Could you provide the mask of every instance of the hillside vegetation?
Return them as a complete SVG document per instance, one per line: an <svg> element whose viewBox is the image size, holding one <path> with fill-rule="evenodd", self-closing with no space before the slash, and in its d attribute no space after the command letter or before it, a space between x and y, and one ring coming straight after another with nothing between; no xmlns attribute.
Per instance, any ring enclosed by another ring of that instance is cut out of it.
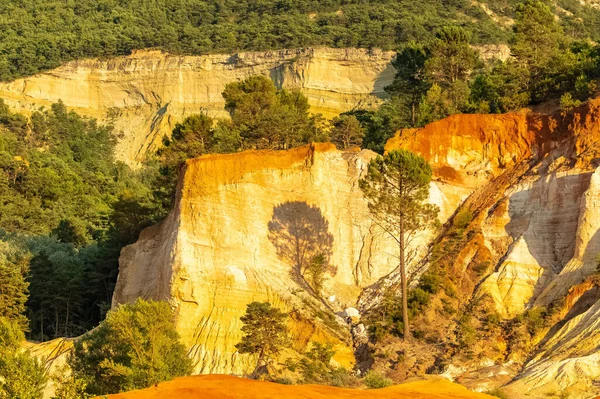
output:
<svg viewBox="0 0 600 399"><path fill-rule="evenodd" d="M230 53L243 50L263 50L312 46L355 47L394 49L400 44L413 40L428 40L437 29L446 25L460 26L471 32L474 43L503 43L508 41L516 0L473 2L469 0L424 0L406 1L384 0L279 0L275 1L199 0L100 0L22 0L0 2L0 80L5 81L59 66L66 61L88 57L105 57L128 54L134 49L155 48L178 54ZM586 6L575 0L557 0L555 11L568 36L577 39L600 39L600 10Z"/></svg>

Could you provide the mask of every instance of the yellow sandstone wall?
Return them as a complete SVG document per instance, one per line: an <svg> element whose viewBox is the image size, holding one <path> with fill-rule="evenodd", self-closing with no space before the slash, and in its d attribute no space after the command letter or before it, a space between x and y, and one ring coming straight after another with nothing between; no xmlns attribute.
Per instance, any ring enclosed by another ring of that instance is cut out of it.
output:
<svg viewBox="0 0 600 399"><path fill-rule="evenodd" d="M221 93L227 83L242 80L253 75L268 75L280 87L300 89L308 98L312 112L331 117L360 105L366 108L378 104L385 95L383 88L393 80L395 72L390 63L394 53L377 50L316 48L310 49L239 53L232 55L176 56L154 51L138 51L129 56L110 59L90 59L74 61L51 71L8 83L0 83L0 98L20 112L29 112L61 100L67 107L80 113L114 125L120 138L117 150L119 158L132 164L143 159L148 149L156 148L165 134L169 134L176 122L191 114L205 112L214 117L227 117Z"/></svg>

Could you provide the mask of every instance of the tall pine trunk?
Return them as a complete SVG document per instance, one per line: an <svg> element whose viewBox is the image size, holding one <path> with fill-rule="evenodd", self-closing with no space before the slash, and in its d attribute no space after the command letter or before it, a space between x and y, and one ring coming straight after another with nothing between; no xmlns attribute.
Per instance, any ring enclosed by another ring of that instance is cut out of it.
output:
<svg viewBox="0 0 600 399"><path fill-rule="evenodd" d="M407 340L411 338L408 314L408 303L407 299L408 293L406 273L405 256L404 223L404 219L402 215L400 215L400 241L399 245L400 255L400 262L401 284L402 305L403 325L403 331L404 339Z"/></svg>

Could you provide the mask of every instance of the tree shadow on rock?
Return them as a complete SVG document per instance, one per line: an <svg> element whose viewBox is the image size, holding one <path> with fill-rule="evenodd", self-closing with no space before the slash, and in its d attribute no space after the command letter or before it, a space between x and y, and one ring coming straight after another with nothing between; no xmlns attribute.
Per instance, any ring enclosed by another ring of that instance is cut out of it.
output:
<svg viewBox="0 0 600 399"><path fill-rule="evenodd" d="M305 277L311 261L321 254L326 260L326 272L331 275L335 275L337 270L329 264L329 259L332 253L333 237L328 231L329 224L318 207L299 201L281 203L274 208L272 218L268 225L269 232L268 237L276 249L278 257L292 266L291 275L294 280L303 287L318 295Z"/></svg>

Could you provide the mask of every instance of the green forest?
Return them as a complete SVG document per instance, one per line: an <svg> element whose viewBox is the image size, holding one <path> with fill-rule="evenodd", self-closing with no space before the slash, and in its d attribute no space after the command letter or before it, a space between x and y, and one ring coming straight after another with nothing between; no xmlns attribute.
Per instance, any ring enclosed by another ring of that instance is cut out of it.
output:
<svg viewBox="0 0 600 399"><path fill-rule="evenodd" d="M2 0L0 7L0 81L6 81L56 67L67 61L88 57L105 57L128 54L135 49L156 48L177 54L228 53L245 50L264 50L313 46L354 47L396 49L398 45L411 41L424 41L432 38L437 29L446 25L460 26L470 32L474 44L508 42L511 31L510 19L515 17L515 6L519 0L483 1L476 3L466 0L259 0L62 0ZM582 5L576 0L558 0L555 10L566 35L571 38L600 40L600 10Z"/></svg>

